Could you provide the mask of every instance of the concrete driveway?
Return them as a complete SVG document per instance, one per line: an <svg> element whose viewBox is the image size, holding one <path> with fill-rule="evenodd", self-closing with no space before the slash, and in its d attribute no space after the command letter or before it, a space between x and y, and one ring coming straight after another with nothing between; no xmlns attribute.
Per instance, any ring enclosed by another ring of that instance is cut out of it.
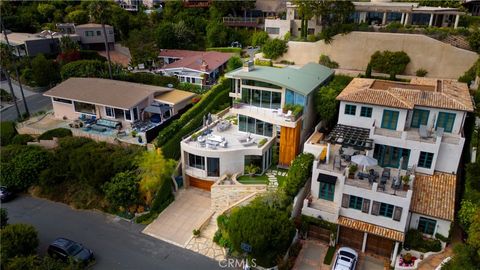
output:
<svg viewBox="0 0 480 270"><path fill-rule="evenodd" d="M146 227L143 231L143 233L178 246L185 247L193 235L192 231L197 228L213 214L210 208L210 192L199 189L190 187L190 188L180 190L174 202L167 207L158 217L158 218Z"/></svg>
<svg viewBox="0 0 480 270"><path fill-rule="evenodd" d="M384 260L386 259L377 258L369 255L365 255L361 254L359 260L358 265L358 269L361 270L384 270Z"/></svg>

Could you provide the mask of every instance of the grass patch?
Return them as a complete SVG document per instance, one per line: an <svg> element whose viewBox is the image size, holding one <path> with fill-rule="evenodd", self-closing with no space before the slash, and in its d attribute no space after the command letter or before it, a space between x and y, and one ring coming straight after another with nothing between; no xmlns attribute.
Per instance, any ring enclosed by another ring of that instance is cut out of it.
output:
<svg viewBox="0 0 480 270"><path fill-rule="evenodd" d="M335 252L336 248L331 246L330 245L324 258L324 259L323 263L327 265L330 265L333 259Z"/></svg>
<svg viewBox="0 0 480 270"><path fill-rule="evenodd" d="M255 176L243 175L237 178L238 181L243 184L268 184L268 178L266 174L262 174L264 175Z"/></svg>

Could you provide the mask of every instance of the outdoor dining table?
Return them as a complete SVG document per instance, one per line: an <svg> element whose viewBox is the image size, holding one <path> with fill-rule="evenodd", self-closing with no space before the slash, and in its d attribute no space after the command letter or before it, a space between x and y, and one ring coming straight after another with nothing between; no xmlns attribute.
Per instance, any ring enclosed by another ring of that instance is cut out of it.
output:
<svg viewBox="0 0 480 270"><path fill-rule="evenodd" d="M223 137L216 135L211 135L207 137L207 140L218 143L220 143L224 141Z"/></svg>

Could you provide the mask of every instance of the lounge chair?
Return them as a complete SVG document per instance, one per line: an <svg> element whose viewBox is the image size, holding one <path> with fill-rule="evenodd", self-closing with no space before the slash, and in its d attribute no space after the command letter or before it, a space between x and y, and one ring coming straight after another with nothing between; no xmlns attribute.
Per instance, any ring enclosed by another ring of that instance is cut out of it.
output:
<svg viewBox="0 0 480 270"><path fill-rule="evenodd" d="M427 127L424 125L420 125L419 128L419 133L421 138L429 138L428 131L427 132Z"/></svg>

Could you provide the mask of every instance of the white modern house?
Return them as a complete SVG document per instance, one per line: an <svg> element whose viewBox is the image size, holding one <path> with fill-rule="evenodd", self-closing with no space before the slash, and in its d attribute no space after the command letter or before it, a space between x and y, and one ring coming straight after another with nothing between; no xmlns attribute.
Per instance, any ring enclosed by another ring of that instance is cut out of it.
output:
<svg viewBox="0 0 480 270"><path fill-rule="evenodd" d="M183 177L186 186L193 186L209 190L211 185L225 175L244 174L245 166L252 164L258 167L260 174L270 167L273 155L278 154L279 160L279 165L287 167L301 150L304 141L313 130L315 121L314 96L315 91L329 81L334 71L319 64L310 63L302 67L287 67L283 68L256 66L250 61L241 68L227 73L225 77L231 80L231 89L230 96L234 99L233 106L229 111L230 118L220 119L206 126L199 131L184 139L181 143Z"/></svg>
<svg viewBox="0 0 480 270"><path fill-rule="evenodd" d="M438 233L447 237L454 218L456 175L464 144L463 126L467 113L474 109L467 85L453 80L415 78L409 83L404 83L371 79L355 78L336 98L340 101L338 123L329 134L321 133L319 126L304 145L304 152L310 152L316 156L313 167L310 197L305 202L301 213L339 224L337 242L365 252L370 252L394 259L408 229L417 229L429 237L434 237ZM352 160L364 156L378 164L368 167L358 166L358 170L350 172Z"/></svg>

